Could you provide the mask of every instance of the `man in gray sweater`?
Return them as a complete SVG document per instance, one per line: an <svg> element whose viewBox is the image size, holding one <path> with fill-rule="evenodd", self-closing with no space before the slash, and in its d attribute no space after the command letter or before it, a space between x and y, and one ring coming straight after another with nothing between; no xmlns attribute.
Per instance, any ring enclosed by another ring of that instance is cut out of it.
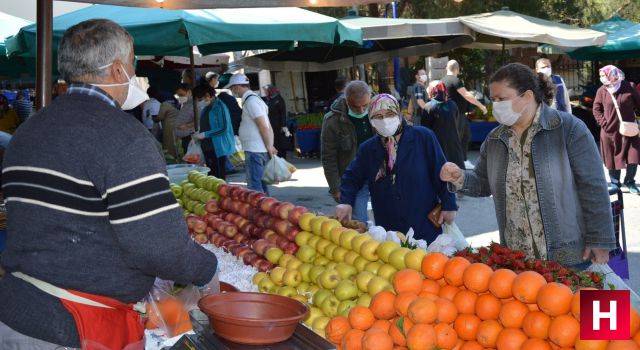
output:
<svg viewBox="0 0 640 350"><path fill-rule="evenodd" d="M87 340L100 342L110 348L121 348L141 338L142 330L130 305L146 297L156 277L185 284L206 285L218 269L216 257L190 239L178 204L171 194L164 161L157 149L152 135L136 120L121 110L133 108L148 98L135 81L133 39L123 28L108 20L89 20L69 28L60 42L58 53L58 67L65 80L70 82L68 92L27 120L13 138L5 154L3 166L3 189L7 199L8 239L1 263L7 273L0 282L0 349L54 349L58 346L78 348Z"/></svg>

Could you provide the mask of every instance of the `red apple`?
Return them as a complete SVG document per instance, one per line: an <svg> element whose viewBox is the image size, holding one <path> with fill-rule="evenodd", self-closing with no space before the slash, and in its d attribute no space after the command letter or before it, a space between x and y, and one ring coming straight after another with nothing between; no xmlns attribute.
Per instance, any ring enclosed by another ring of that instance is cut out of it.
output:
<svg viewBox="0 0 640 350"><path fill-rule="evenodd" d="M219 204L220 204L220 207L226 211L228 211L231 207L231 205L233 201L230 197L224 197Z"/></svg>
<svg viewBox="0 0 640 350"><path fill-rule="evenodd" d="M266 261L263 257L259 256L250 264L255 268L258 269L258 267L261 262L262 261Z"/></svg>
<svg viewBox="0 0 640 350"><path fill-rule="evenodd" d="M236 227L230 224L229 224L224 228L225 232L225 235L230 238L235 236L238 232Z"/></svg>
<svg viewBox="0 0 640 350"><path fill-rule="evenodd" d="M232 186L227 184L222 184L220 185L219 185L217 190L219 195L223 197L227 197L230 195L230 191L232 188Z"/></svg>
<svg viewBox="0 0 640 350"><path fill-rule="evenodd" d="M287 221L281 220L277 220L272 228L276 231L276 233L282 236L286 236L287 231L292 225Z"/></svg>
<svg viewBox="0 0 640 350"><path fill-rule="evenodd" d="M206 233L208 237L209 236L217 232L211 227L207 227L206 229Z"/></svg>
<svg viewBox="0 0 640 350"><path fill-rule="evenodd" d="M258 239L260 240L256 240L252 245L253 250L258 254L260 255L264 255L266 251L266 248L269 244L269 242L264 239Z"/></svg>
<svg viewBox="0 0 640 350"><path fill-rule="evenodd" d="M238 186L232 186L232 187L230 191L230 197L234 199L235 200L240 200L240 198L242 195L242 188Z"/></svg>
<svg viewBox="0 0 640 350"><path fill-rule="evenodd" d="M275 242L278 247L284 250L284 249L290 241L284 237L279 235Z"/></svg>
<svg viewBox="0 0 640 350"><path fill-rule="evenodd" d="M263 259L263 260L259 262L257 267L258 271L262 272L266 272L272 269L274 265L268 261Z"/></svg>
<svg viewBox="0 0 640 350"><path fill-rule="evenodd" d="M234 255L237 256L241 249L243 249L244 245L236 242L235 245L233 245L229 247L229 251Z"/></svg>
<svg viewBox="0 0 640 350"><path fill-rule="evenodd" d="M240 214L240 210L243 203L240 201L236 199L232 202L231 212L232 212L235 214Z"/></svg>
<svg viewBox="0 0 640 350"><path fill-rule="evenodd" d="M249 213L250 209L251 208L249 204L244 202L240 204L239 210L239 214L244 217L247 218L249 217Z"/></svg>
<svg viewBox="0 0 640 350"><path fill-rule="evenodd" d="M243 244L242 243L242 248L240 249L236 255L240 258L241 258L245 255L251 253L251 254L255 254L251 248Z"/></svg>
<svg viewBox="0 0 640 350"><path fill-rule="evenodd" d="M209 240L206 234L202 233L200 233L195 235L194 239L197 243L201 244L205 244L209 242Z"/></svg>
<svg viewBox="0 0 640 350"><path fill-rule="evenodd" d="M241 199L244 203L248 203L251 195L254 191L250 190L247 190L242 193L242 195Z"/></svg>
<svg viewBox="0 0 640 350"><path fill-rule="evenodd" d="M193 225L193 232L197 234L202 234L206 232L207 227L207 223L203 221L198 219L195 222Z"/></svg>
<svg viewBox="0 0 640 350"><path fill-rule="evenodd" d="M262 192L253 192L249 197L249 203L252 207L259 208L258 201L267 196Z"/></svg>
<svg viewBox="0 0 640 350"><path fill-rule="evenodd" d="M287 220L289 215L290 211L296 207L291 203L287 202L282 202L278 207L278 216L283 220Z"/></svg>
<svg viewBox="0 0 640 350"><path fill-rule="evenodd" d="M258 259L258 255L254 253L248 253L244 255L242 259L243 259L244 264L247 265L251 266L254 261Z"/></svg>
<svg viewBox="0 0 640 350"><path fill-rule="evenodd" d="M209 213L215 213L219 211L219 206L217 201L215 200L209 200L205 205L205 210Z"/></svg>
<svg viewBox="0 0 640 350"><path fill-rule="evenodd" d="M210 236L209 237L209 241L216 246L219 247L223 241L224 236L223 236L219 234L214 234Z"/></svg>
<svg viewBox="0 0 640 350"><path fill-rule="evenodd" d="M283 248L282 249L285 254L295 255L298 250L298 246L293 242L290 242Z"/></svg>
<svg viewBox="0 0 640 350"><path fill-rule="evenodd" d="M214 217L210 219L208 223L210 227L214 228L215 230L219 226L224 222L221 218L217 217Z"/></svg>
<svg viewBox="0 0 640 350"><path fill-rule="evenodd" d="M260 211L255 208L250 206L248 211L247 214L246 218L251 221L255 223L257 218L257 213L260 213Z"/></svg>
<svg viewBox="0 0 640 350"><path fill-rule="evenodd" d="M264 213L268 214L270 213L273 206L278 202L275 198L269 197L263 197L263 198L259 200L257 204Z"/></svg>
<svg viewBox="0 0 640 350"><path fill-rule="evenodd" d="M265 239L269 242L275 245L276 245L278 237L282 237L275 234L269 236L265 238L263 239Z"/></svg>
<svg viewBox="0 0 640 350"><path fill-rule="evenodd" d="M298 225L300 216L305 213L308 212L308 209L304 207L299 206L295 206L290 212L289 210L288 221L295 225Z"/></svg>
<svg viewBox="0 0 640 350"><path fill-rule="evenodd" d="M261 237L267 239L271 236L279 237L275 231L269 229L265 229L261 231Z"/></svg>
<svg viewBox="0 0 640 350"><path fill-rule="evenodd" d="M287 239L291 241L295 241L295 237L302 231L296 226L290 226L287 230L285 235Z"/></svg>
<svg viewBox="0 0 640 350"><path fill-rule="evenodd" d="M241 243L246 237L246 236L240 233L239 233L235 235L234 235L232 239L236 241L237 242Z"/></svg>
<svg viewBox="0 0 640 350"><path fill-rule="evenodd" d="M194 214L190 214L186 217L186 221L189 231L193 231L193 229L194 225L197 220L200 220L198 216Z"/></svg>

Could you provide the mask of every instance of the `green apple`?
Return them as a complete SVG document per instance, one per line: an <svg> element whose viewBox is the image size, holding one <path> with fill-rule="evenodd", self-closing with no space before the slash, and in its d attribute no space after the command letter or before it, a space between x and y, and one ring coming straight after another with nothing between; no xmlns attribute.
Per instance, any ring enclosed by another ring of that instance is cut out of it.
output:
<svg viewBox="0 0 640 350"><path fill-rule="evenodd" d="M330 261L330 262L325 265L324 264L325 269L330 270L334 270L336 268L337 264L337 262Z"/></svg>
<svg viewBox="0 0 640 350"><path fill-rule="evenodd" d="M266 259L273 264L276 265L284 254L284 253L281 249L276 247L272 247L267 250L265 254Z"/></svg>
<svg viewBox="0 0 640 350"><path fill-rule="evenodd" d="M335 269L339 274L342 279L348 279L357 274L357 269L352 265L351 265L344 263L338 263L335 268Z"/></svg>
<svg viewBox="0 0 640 350"><path fill-rule="evenodd" d="M328 297L324 299L321 305L321 309L325 315L329 317L333 317L337 315L338 313L338 307L340 303L340 300L334 295L329 295Z"/></svg>
<svg viewBox="0 0 640 350"><path fill-rule="evenodd" d="M300 272L296 269L287 269L284 274L283 277L283 283L287 286L293 287L297 287L302 281L302 276Z"/></svg>
<svg viewBox="0 0 640 350"><path fill-rule="evenodd" d="M367 241L373 239L369 234L357 234L353 239L351 243L351 250L356 251L354 252L359 252L362 245Z"/></svg>
<svg viewBox="0 0 640 350"><path fill-rule="evenodd" d="M302 265L303 262L298 259L294 257L294 258L289 260L286 265L287 270L288 269L292 269L297 270L298 267Z"/></svg>
<svg viewBox="0 0 640 350"><path fill-rule="evenodd" d="M385 241L379 245L378 250L377 248L377 253L379 257L383 262L387 263L389 262L389 258L392 252L396 249L400 248L400 244L397 243L393 241Z"/></svg>
<svg viewBox="0 0 640 350"><path fill-rule="evenodd" d="M312 328L314 331L321 332L321 335L323 335L327 324L329 323L330 319L330 317L324 316L318 316L314 321L312 325Z"/></svg>
<svg viewBox="0 0 640 350"><path fill-rule="evenodd" d="M309 279L311 283L313 283L318 284L317 280L319 275L326 270L325 269L323 266L318 265L314 265L310 270L309 273Z"/></svg>
<svg viewBox="0 0 640 350"><path fill-rule="evenodd" d="M335 249L340 247L335 244L331 243L325 248L324 252L324 256L331 260L334 260L333 256Z"/></svg>
<svg viewBox="0 0 640 350"><path fill-rule="evenodd" d="M170 187L171 191L175 198L177 198L181 197L183 192L183 188L180 186L173 184L171 184Z"/></svg>
<svg viewBox="0 0 640 350"><path fill-rule="evenodd" d="M364 243L361 247L359 252L361 256L370 261L376 261L379 259L378 255L376 251L377 249L380 244L378 241L374 240L369 240Z"/></svg>
<svg viewBox="0 0 640 350"><path fill-rule="evenodd" d="M342 227L336 227L332 229L330 233L330 239L335 245L340 244L340 237L342 233L343 232L347 230L346 228Z"/></svg>
<svg viewBox="0 0 640 350"><path fill-rule="evenodd" d="M405 264L408 268L421 272L422 262L426 254L426 251L419 249L416 248L405 255Z"/></svg>
<svg viewBox="0 0 640 350"><path fill-rule="evenodd" d="M283 284L284 273L287 271L284 267L278 266L277 266L271 270L270 277L273 282L278 286L284 285Z"/></svg>
<svg viewBox="0 0 640 350"><path fill-rule="evenodd" d="M334 293L338 300L342 301L345 300L352 299L358 296L358 288L352 281L346 280L341 280L335 289Z"/></svg>
<svg viewBox="0 0 640 350"><path fill-rule="evenodd" d="M374 276L369 282L367 285L367 288L368 294L372 295L376 295L380 292L391 286L390 282L387 280L383 278L378 276Z"/></svg>
<svg viewBox="0 0 640 350"><path fill-rule="evenodd" d="M325 271L321 273L318 277L318 281L323 288L329 289L333 289L337 286L340 281L340 276L337 271L333 270L325 270Z"/></svg>
<svg viewBox="0 0 640 350"><path fill-rule="evenodd" d="M369 262L365 267L365 271L368 271L374 273L372 274L377 274L379 269L379 268L384 264L379 261L372 261L374 262Z"/></svg>
<svg viewBox="0 0 640 350"><path fill-rule="evenodd" d="M356 283L360 291L365 292L369 290L367 289L369 281L376 276L372 273L368 271L361 271L356 277Z"/></svg>
<svg viewBox="0 0 640 350"><path fill-rule="evenodd" d="M345 254L344 261L347 263L353 265L356 259L361 256L356 252L354 251L349 251Z"/></svg>
<svg viewBox="0 0 640 350"><path fill-rule="evenodd" d="M311 281L310 276L310 272L314 265L305 262L298 267L298 271L300 271L302 277L302 281L306 282L310 282Z"/></svg>
<svg viewBox="0 0 640 350"><path fill-rule="evenodd" d="M259 272L255 274L254 275L252 278L252 282L254 285L258 285L261 280L266 277L268 277L267 273L263 272Z"/></svg>
<svg viewBox="0 0 640 350"><path fill-rule="evenodd" d="M319 255L314 259L313 264L315 265L319 265L323 266L329 263L330 262L326 257Z"/></svg>
<svg viewBox="0 0 640 350"><path fill-rule="evenodd" d="M308 291L310 287L311 286L309 282L302 281L297 287L298 294L305 295Z"/></svg>
<svg viewBox="0 0 640 350"><path fill-rule="evenodd" d="M326 289L319 289L313 296L312 303L317 306L320 306L325 299L329 296L332 295L331 291L330 291Z"/></svg>
<svg viewBox="0 0 640 350"><path fill-rule="evenodd" d="M367 309L370 305L372 298L369 294L366 293L361 295L360 296L356 302L356 304L360 306L367 307Z"/></svg>
<svg viewBox="0 0 640 350"><path fill-rule="evenodd" d="M315 321L315 319L324 315L320 309L316 307L310 307L309 309L309 313L306 318L305 317L304 323L310 326L312 325L313 321Z"/></svg>
<svg viewBox="0 0 640 350"><path fill-rule="evenodd" d="M297 236L296 234L295 241L296 245L297 245L300 247L306 244L313 235L312 233L305 231L300 231Z"/></svg>
<svg viewBox="0 0 640 350"><path fill-rule="evenodd" d="M393 277L398 270L396 268L389 264L384 264L377 270L377 275L391 282Z"/></svg>
<svg viewBox="0 0 640 350"><path fill-rule="evenodd" d="M356 306L357 305L356 300L342 300L338 306L338 314L347 317L352 308Z"/></svg>
<svg viewBox="0 0 640 350"><path fill-rule="evenodd" d="M177 202L181 208L184 208L184 205L181 199L176 199Z"/></svg>
<svg viewBox="0 0 640 350"><path fill-rule="evenodd" d="M311 220L316 217L316 215L312 213L308 212L303 214L302 214L299 219L299 225L303 230L308 232L311 231Z"/></svg>
<svg viewBox="0 0 640 350"><path fill-rule="evenodd" d="M295 256L294 256L290 254L284 254L279 258L278 263L278 265L284 267L286 267L289 262L291 259L295 259Z"/></svg>
<svg viewBox="0 0 640 350"><path fill-rule="evenodd" d="M391 252L390 256L389 257L389 263L394 267L399 270L405 269L407 267L405 263L405 257L410 251L410 249L402 247Z"/></svg>
<svg viewBox="0 0 640 350"><path fill-rule="evenodd" d="M368 260L360 256L358 256L355 260L353 265L355 266L359 273L365 270L365 266L370 262Z"/></svg>
<svg viewBox="0 0 640 350"><path fill-rule="evenodd" d="M351 250L352 248L352 241L359 233L353 229L349 229L342 233L340 237L340 246L346 249Z"/></svg>
<svg viewBox="0 0 640 350"><path fill-rule="evenodd" d="M316 248L318 242L322 239L320 236L316 236L314 235L308 239L307 244L312 247Z"/></svg>
<svg viewBox="0 0 640 350"><path fill-rule="evenodd" d="M317 252L321 254L326 256L325 254L325 250L328 246L332 244L331 241L328 240L323 238L316 244L316 248Z"/></svg>
<svg viewBox="0 0 640 350"><path fill-rule="evenodd" d="M271 293L275 292L276 288L277 288L273 281L269 278L264 278L259 282L258 287L259 291L263 293Z"/></svg>
<svg viewBox="0 0 640 350"><path fill-rule="evenodd" d="M322 234L321 227L324 221L329 220L327 217L323 216L316 216L310 220L310 230L306 231L310 231L317 236L321 236Z"/></svg>
<svg viewBox="0 0 640 350"><path fill-rule="evenodd" d="M333 255L334 261L339 262L344 262L346 254L349 252L348 250L342 247L338 247L334 250Z"/></svg>
<svg viewBox="0 0 640 350"><path fill-rule="evenodd" d="M283 296L292 298L291 297L298 295L297 294L297 292L295 288L291 286L282 286L277 289L277 294Z"/></svg>
<svg viewBox="0 0 640 350"><path fill-rule="evenodd" d="M312 296L318 291L321 289L318 285L314 283L310 283L310 285L308 289L306 294L310 294Z"/></svg>
<svg viewBox="0 0 640 350"><path fill-rule="evenodd" d="M324 239L330 240L331 236L331 230L337 227L341 227L342 226L340 222L334 219L329 219L322 222L321 227L321 234Z"/></svg>

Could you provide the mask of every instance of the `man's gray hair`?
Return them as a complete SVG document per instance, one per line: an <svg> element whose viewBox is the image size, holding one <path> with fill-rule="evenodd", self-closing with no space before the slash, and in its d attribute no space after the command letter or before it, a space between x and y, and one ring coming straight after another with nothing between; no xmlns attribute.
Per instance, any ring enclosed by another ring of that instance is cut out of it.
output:
<svg viewBox="0 0 640 350"><path fill-rule="evenodd" d="M344 93L347 98L351 97L360 98L364 96L370 96L370 89L367 83L363 81L359 80L355 80L348 83L345 88Z"/></svg>
<svg viewBox="0 0 640 350"><path fill-rule="evenodd" d="M100 68L108 65L117 59L126 64L131 53L133 40L131 36L124 28L112 21L104 19L93 19L76 24L67 30L60 42L58 50L58 69L64 79L69 82L98 82L108 76L109 70Z"/></svg>
<svg viewBox="0 0 640 350"><path fill-rule="evenodd" d="M460 68L460 67L458 62L455 60L451 60L447 62L446 70L452 72L457 70L458 72Z"/></svg>

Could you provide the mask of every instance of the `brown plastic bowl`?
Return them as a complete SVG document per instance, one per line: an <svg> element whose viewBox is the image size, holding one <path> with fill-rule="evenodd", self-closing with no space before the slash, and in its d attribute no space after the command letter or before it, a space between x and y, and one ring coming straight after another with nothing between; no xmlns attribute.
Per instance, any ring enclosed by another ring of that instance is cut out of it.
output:
<svg viewBox="0 0 640 350"><path fill-rule="evenodd" d="M309 312L307 306L296 300L286 297L270 294L246 292L237 292L233 293L226 293L214 294L203 297L198 303L199 309L208 316L212 327L217 335L230 341L242 344L263 345L278 343L291 337L300 321L306 317Z"/></svg>
<svg viewBox="0 0 640 350"><path fill-rule="evenodd" d="M239 291L236 287L231 284L221 281L220 282L220 291L221 293L230 292L237 292Z"/></svg>

